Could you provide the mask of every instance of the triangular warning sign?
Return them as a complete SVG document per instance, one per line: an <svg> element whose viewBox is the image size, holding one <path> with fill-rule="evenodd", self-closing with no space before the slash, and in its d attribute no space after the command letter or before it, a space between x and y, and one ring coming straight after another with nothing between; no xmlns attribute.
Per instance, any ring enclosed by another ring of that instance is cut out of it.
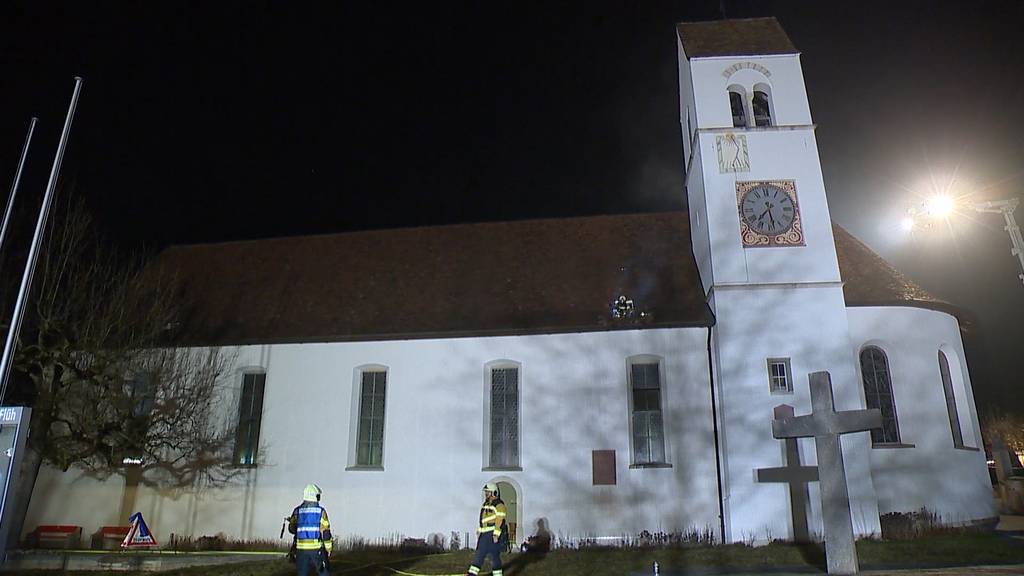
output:
<svg viewBox="0 0 1024 576"><path fill-rule="evenodd" d="M132 548L146 548L158 546L155 536L151 533L142 516L138 511L129 518L130 525L130 529L120 547L127 549Z"/></svg>

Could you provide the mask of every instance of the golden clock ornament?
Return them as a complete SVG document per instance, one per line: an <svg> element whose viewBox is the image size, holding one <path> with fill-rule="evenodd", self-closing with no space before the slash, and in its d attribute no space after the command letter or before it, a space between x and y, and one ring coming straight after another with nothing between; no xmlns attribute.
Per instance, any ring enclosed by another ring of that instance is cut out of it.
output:
<svg viewBox="0 0 1024 576"><path fill-rule="evenodd" d="M740 224L740 233L744 247L805 246L795 184L794 180L771 180L769 181L742 181L736 183L737 202Z"/></svg>

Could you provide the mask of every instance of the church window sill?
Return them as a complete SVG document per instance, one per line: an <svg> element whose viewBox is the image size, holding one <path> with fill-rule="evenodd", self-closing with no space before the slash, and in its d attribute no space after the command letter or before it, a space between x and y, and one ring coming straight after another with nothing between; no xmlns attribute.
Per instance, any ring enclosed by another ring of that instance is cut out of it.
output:
<svg viewBox="0 0 1024 576"><path fill-rule="evenodd" d="M522 467L518 466L490 466L486 467L482 467L482 471L487 472L518 471L522 471Z"/></svg>
<svg viewBox="0 0 1024 576"><path fill-rule="evenodd" d="M349 466L344 469L347 471L384 471L384 467L382 466L353 465L355 466Z"/></svg>
<svg viewBox="0 0 1024 576"><path fill-rule="evenodd" d="M900 443L877 443L872 445L872 449L895 449L914 448L917 446L914 444Z"/></svg>
<svg viewBox="0 0 1024 576"><path fill-rule="evenodd" d="M672 464L668 463L636 463L630 465L629 468L632 469L660 468L672 468Z"/></svg>
<svg viewBox="0 0 1024 576"><path fill-rule="evenodd" d="M976 452L980 452L980 449L975 447L961 446L954 446L954 449L967 451Z"/></svg>

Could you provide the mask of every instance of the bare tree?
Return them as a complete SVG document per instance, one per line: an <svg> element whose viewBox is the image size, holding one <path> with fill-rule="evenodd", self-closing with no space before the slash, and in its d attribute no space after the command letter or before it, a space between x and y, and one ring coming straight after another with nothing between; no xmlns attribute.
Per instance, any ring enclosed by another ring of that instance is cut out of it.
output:
<svg viewBox="0 0 1024 576"><path fill-rule="evenodd" d="M121 258L95 235L91 219L80 203L65 207L51 230L37 270L32 306L27 312L15 362L19 375L12 398L33 407L27 454L22 457L15 493L15 519L8 545L16 545L40 467L44 462L65 471L75 467L101 479L120 474L144 485L170 487L223 484L239 471L231 464L235 433L223 404L228 396L220 388L235 358L220 348L191 349L175 347L182 306L174 279L142 265L142 260Z"/></svg>
<svg viewBox="0 0 1024 576"><path fill-rule="evenodd" d="M1000 438L1009 449L1017 453L1024 453L1024 416L1010 412L990 411L982 419L981 426L986 446L991 447L996 438Z"/></svg>

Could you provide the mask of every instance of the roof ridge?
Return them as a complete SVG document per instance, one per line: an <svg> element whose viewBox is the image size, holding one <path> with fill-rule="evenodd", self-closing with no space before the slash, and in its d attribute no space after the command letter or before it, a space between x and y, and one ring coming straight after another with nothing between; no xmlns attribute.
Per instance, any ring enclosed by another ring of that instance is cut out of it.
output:
<svg viewBox="0 0 1024 576"><path fill-rule="evenodd" d="M660 215L664 216L689 214L687 210L670 210L666 211L641 212L612 214L597 214L581 216L528 218L517 220L502 220L400 227L393 227L312 234L304 234L263 238L177 244L170 245L160 253L176 250L215 246L223 246L267 242L275 242L319 238L349 237L359 235L379 234L401 232L447 229L452 230L462 228L513 225L525 225L538 222L567 221L576 221L642 217L654 215Z"/></svg>
<svg viewBox="0 0 1024 576"><path fill-rule="evenodd" d="M737 22L759 20L777 20L777 18L773 16L761 16L759 17L729 18L718 18L703 20L680 21L676 23L677 25L684 24L700 24L714 22Z"/></svg>

